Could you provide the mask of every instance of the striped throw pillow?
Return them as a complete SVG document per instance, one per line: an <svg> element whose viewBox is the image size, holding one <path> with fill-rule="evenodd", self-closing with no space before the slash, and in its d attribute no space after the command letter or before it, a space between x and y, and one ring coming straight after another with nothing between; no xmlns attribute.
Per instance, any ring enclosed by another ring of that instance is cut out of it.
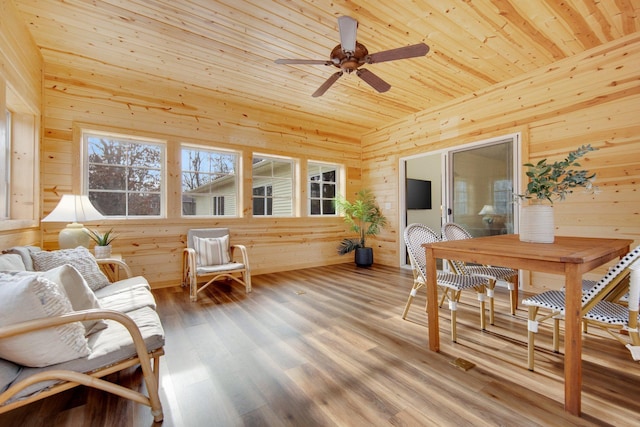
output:
<svg viewBox="0 0 640 427"><path fill-rule="evenodd" d="M197 265L202 266L210 266L230 263L229 244L229 236L227 235L222 237L200 238L195 236L193 237L195 250L197 255Z"/></svg>

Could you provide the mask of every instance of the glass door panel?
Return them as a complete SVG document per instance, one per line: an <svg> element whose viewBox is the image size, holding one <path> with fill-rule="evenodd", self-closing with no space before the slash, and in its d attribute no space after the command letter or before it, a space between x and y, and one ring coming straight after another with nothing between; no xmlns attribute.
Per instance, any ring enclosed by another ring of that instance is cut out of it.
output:
<svg viewBox="0 0 640 427"><path fill-rule="evenodd" d="M458 223L464 227L475 237L491 235L514 233L514 205L513 200L514 176L514 138L509 138L501 141L449 152L448 220Z"/></svg>

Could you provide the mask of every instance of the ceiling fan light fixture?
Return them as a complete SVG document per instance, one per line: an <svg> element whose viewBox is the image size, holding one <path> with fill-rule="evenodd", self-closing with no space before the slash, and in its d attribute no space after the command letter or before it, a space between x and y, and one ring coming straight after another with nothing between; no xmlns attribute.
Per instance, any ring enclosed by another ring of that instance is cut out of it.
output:
<svg viewBox="0 0 640 427"><path fill-rule="evenodd" d="M385 92L392 88L389 84L368 70L358 68L363 65L416 57L426 55L429 50L429 46L423 43L392 49L370 54L364 45L356 41L356 34L358 23L355 19L347 16L342 16L337 19L340 33L340 44L334 47L330 54L330 59L326 61L318 60L290 59L279 59L274 62L281 64L313 64L332 65L341 70L332 75L311 96L316 97L323 95L336 80L345 73L350 74L354 72L364 81L379 92Z"/></svg>

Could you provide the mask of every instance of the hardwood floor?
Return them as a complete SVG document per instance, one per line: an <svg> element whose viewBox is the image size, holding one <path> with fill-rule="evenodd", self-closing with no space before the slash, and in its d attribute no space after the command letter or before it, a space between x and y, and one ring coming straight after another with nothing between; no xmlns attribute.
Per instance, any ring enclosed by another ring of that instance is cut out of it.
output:
<svg viewBox="0 0 640 427"><path fill-rule="evenodd" d="M253 294L246 295L241 287L225 283L207 289L197 303L189 303L188 290L178 287L154 290L166 334L166 354L161 361L161 396L165 413L164 426L468 426L548 426L637 425L640 421L640 367L617 341L591 332L584 337L583 417L572 417L563 412L563 357L551 351L551 330L543 327L537 337L536 372L526 370L526 311L521 308L515 317L509 315L508 291L499 289L496 300L496 323L481 333L474 293L465 295L458 311L458 344L449 341L448 308L441 309L441 353L428 352L424 292L418 295L406 321L400 318L412 281L409 271L377 266L367 270L346 264L253 277ZM0 416L0 426L153 426L149 408L98 391L79 388ZM139 370L132 370L119 378L142 387ZM476 364L466 372L450 363L458 357Z"/></svg>

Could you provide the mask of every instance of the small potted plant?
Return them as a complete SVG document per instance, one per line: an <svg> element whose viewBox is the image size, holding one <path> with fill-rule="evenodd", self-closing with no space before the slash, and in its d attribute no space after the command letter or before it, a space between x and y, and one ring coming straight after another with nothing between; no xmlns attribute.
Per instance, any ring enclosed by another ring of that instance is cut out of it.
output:
<svg viewBox="0 0 640 427"><path fill-rule="evenodd" d="M387 221L376 201L375 197L371 191L367 189L363 189L356 193L356 200L351 202L342 197L338 197L335 202L337 210L343 213L345 222L350 226L350 230L360 235L357 239L350 239L346 238L342 240L338 247L338 254L343 255L354 251L355 263L359 266L367 267L373 265L373 249L366 246L366 240L367 236L373 236L379 234L380 230L386 225Z"/></svg>
<svg viewBox="0 0 640 427"><path fill-rule="evenodd" d="M564 160L550 164L544 159L535 164L529 163L522 165L528 168L526 174L529 179L525 193L516 195L521 199L528 199L532 201L531 205L522 207L520 226L520 240L529 242L550 243L554 242L554 225L552 205L557 200L562 201L578 187L583 187L588 193L596 193L597 187L593 184L596 174L583 169L573 169L581 166L578 160L589 152L597 149L588 144L581 146L574 151L570 152Z"/></svg>
<svg viewBox="0 0 640 427"><path fill-rule="evenodd" d="M108 230L104 233L101 233L98 231L88 229L87 233L90 237L96 244L94 248L94 251L96 258L109 258L111 255L111 242L117 238L117 236L113 234L113 229Z"/></svg>

